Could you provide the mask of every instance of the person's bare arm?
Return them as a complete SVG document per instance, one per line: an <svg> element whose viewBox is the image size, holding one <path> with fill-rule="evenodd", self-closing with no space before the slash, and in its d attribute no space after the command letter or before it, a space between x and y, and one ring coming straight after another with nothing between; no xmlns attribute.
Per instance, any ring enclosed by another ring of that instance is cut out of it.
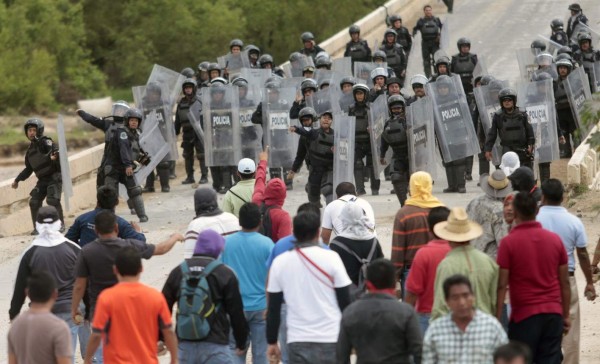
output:
<svg viewBox="0 0 600 364"><path fill-rule="evenodd" d="M13 353L9 353L9 358L7 359L9 359L8 363L11 364L18 364L18 361L16 355Z"/></svg>
<svg viewBox="0 0 600 364"><path fill-rule="evenodd" d="M571 298L570 285L568 271L568 263L563 265L559 266L558 271L559 282L561 291L562 307L563 311L564 331L567 332L569 331L571 322L570 317L570 302Z"/></svg>
<svg viewBox="0 0 600 364"><path fill-rule="evenodd" d="M598 264L600 264L600 237L597 242L595 250L593 255L592 266L592 273L598 273L599 269L598 268Z"/></svg>
<svg viewBox="0 0 600 364"><path fill-rule="evenodd" d="M502 316L505 297L507 289L509 277L509 270L500 268L499 270L499 274L497 290L497 295L496 316L499 321L502 321Z"/></svg>
<svg viewBox="0 0 600 364"><path fill-rule="evenodd" d="M586 286L584 290L584 294L588 300L592 301L596 298L596 294L593 282L592 275L591 266L588 253L586 248L577 248L576 250L579 263L586 280Z"/></svg>
<svg viewBox="0 0 600 364"><path fill-rule="evenodd" d="M185 239L183 235L179 233L174 233L166 240L156 245L154 252L154 256L166 254L168 252L172 249L176 242L181 241L182 243Z"/></svg>
<svg viewBox="0 0 600 364"><path fill-rule="evenodd" d="M83 277L77 277L75 281L72 295L71 310L71 314L72 318L75 322L79 322L76 318L77 315L81 315L81 312L79 312L79 306L84 296L87 283L87 278Z"/></svg>
<svg viewBox="0 0 600 364"><path fill-rule="evenodd" d="M324 243L328 245L329 244L332 232L332 230L330 229L325 228L321 228L321 237Z"/></svg>
<svg viewBox="0 0 600 364"><path fill-rule="evenodd" d="M178 346L177 339L174 333L171 328L165 328L167 329L162 329L162 333L164 338L164 342L170 354L171 359L171 363L174 364L178 363Z"/></svg>
<svg viewBox="0 0 600 364"><path fill-rule="evenodd" d="M84 364L92 364L93 357L100 344L101 340L101 334L93 332L91 335L88 342L85 357Z"/></svg>
<svg viewBox="0 0 600 364"><path fill-rule="evenodd" d="M55 359L57 364L71 364L73 360L73 358L71 357L60 357L56 356Z"/></svg>
<svg viewBox="0 0 600 364"><path fill-rule="evenodd" d="M405 296L403 302L415 307L418 296L411 292L407 290L406 289Z"/></svg>

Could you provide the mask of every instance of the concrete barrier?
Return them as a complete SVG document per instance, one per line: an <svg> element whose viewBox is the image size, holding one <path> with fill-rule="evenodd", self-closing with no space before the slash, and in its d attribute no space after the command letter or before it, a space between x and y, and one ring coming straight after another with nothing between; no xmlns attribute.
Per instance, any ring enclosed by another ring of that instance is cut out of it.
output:
<svg viewBox="0 0 600 364"><path fill-rule="evenodd" d="M575 151L571 159L569 160L567 174L568 184L573 185L583 184L594 190L600 190L600 160L597 152L587 143L589 136L587 137ZM590 135L598 130L600 126L600 122L591 130Z"/></svg>

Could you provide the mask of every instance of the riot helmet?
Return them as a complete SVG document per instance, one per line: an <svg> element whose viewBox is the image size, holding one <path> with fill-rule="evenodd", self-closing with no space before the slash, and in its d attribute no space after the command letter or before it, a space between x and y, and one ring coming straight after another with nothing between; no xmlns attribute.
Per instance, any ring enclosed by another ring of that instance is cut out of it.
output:
<svg viewBox="0 0 600 364"><path fill-rule="evenodd" d="M257 46L250 44L243 49L248 52L248 58L253 62L251 63L256 63L260 55L260 50Z"/></svg>
<svg viewBox="0 0 600 364"><path fill-rule="evenodd" d="M184 93L185 95L185 88L188 87L192 87L192 92L191 96L195 95L197 88L197 84L195 80L191 78L186 78L188 79L185 79L182 85L182 90Z"/></svg>
<svg viewBox="0 0 600 364"><path fill-rule="evenodd" d="M350 26L349 29L349 34L351 35L355 33L361 34L360 33L360 28L359 26L354 24L355 25Z"/></svg>
<svg viewBox="0 0 600 364"><path fill-rule="evenodd" d="M581 48L583 42L588 41L591 46L592 42L592 38L591 34L585 31L580 31L577 37L577 39L578 43Z"/></svg>
<svg viewBox="0 0 600 364"><path fill-rule="evenodd" d="M416 87L424 87L428 82L428 81L427 77L421 74L416 74L410 79L410 83L413 89Z"/></svg>
<svg viewBox="0 0 600 364"><path fill-rule="evenodd" d="M221 77L217 77L212 80L211 81L211 86L218 84L222 85L226 85L228 83L227 80Z"/></svg>
<svg viewBox="0 0 600 364"><path fill-rule="evenodd" d="M194 77L195 74L192 68L188 67L185 67L180 73L187 78L191 78Z"/></svg>
<svg viewBox="0 0 600 364"><path fill-rule="evenodd" d="M495 79L493 76L489 75L486 75L482 76L480 81L481 85L481 86L485 86L489 84Z"/></svg>
<svg viewBox="0 0 600 364"><path fill-rule="evenodd" d="M141 111L139 109L135 108L131 108L125 112L124 119L124 123L127 128L131 129L129 124L129 120L132 118L138 119L138 124L137 128L139 129L141 126L143 119L143 115Z"/></svg>
<svg viewBox="0 0 600 364"><path fill-rule="evenodd" d="M471 47L471 43L470 39L469 39L465 37L462 37L458 39L457 43L457 47L459 52L461 51L461 46L468 46L469 48Z"/></svg>
<svg viewBox="0 0 600 364"><path fill-rule="evenodd" d="M534 40L531 44L530 48L531 47L533 49L538 49L542 52L546 50L546 45L543 41L539 40Z"/></svg>
<svg viewBox="0 0 600 364"><path fill-rule="evenodd" d="M43 137L44 129L44 124L41 120L36 118L32 118L27 120L24 125L24 130L26 137L27 135L27 130L32 127L36 127L36 139L41 137L42 135Z"/></svg>
<svg viewBox="0 0 600 364"><path fill-rule="evenodd" d="M559 72L560 74L560 67L566 67L568 71L567 72L568 75L572 70L573 69L573 65L571 61L567 59L559 59L561 60L557 60L556 65L557 69Z"/></svg>
<svg viewBox="0 0 600 364"><path fill-rule="evenodd" d="M230 51L231 51L233 47L238 47L240 51L241 51L244 45L243 43L244 42L239 39L234 39L230 41L229 47Z"/></svg>
<svg viewBox="0 0 600 364"><path fill-rule="evenodd" d="M515 90L509 87L504 87L506 88L501 89L498 95L498 98L501 105L502 105L502 102L506 99L511 99L516 107L517 99L517 94Z"/></svg>
<svg viewBox="0 0 600 364"><path fill-rule="evenodd" d="M573 60L570 54L566 53L561 53L563 54L558 54L555 58L555 62L558 62L560 60L567 60L571 62L573 61Z"/></svg>
<svg viewBox="0 0 600 364"><path fill-rule="evenodd" d="M301 39L303 43L311 41L313 41L315 37L314 36L311 32L305 32L301 34Z"/></svg>
<svg viewBox="0 0 600 364"><path fill-rule="evenodd" d="M123 117L126 111L129 110L130 106L129 105L126 101L122 100L119 100L112 104L111 116L116 117Z"/></svg>
<svg viewBox="0 0 600 364"><path fill-rule="evenodd" d="M386 78L387 80L388 74L387 70L382 67L378 67L376 68L375 68L371 71L370 76L372 81L375 82L375 79L379 77L383 77L385 82Z"/></svg>
<svg viewBox="0 0 600 364"><path fill-rule="evenodd" d="M568 10L575 12L581 12L582 10L581 6L577 3L574 3L569 5Z"/></svg>
<svg viewBox="0 0 600 364"><path fill-rule="evenodd" d="M388 36L393 35L394 39L394 43L395 41L397 36L397 32L393 29L391 28L389 28L385 30L384 35L384 41L387 42L387 40Z"/></svg>
<svg viewBox="0 0 600 364"><path fill-rule="evenodd" d="M329 70L331 68L332 62L329 56L323 55L322 56L318 56L315 61L315 65L317 69L325 68Z"/></svg>
<svg viewBox="0 0 600 364"><path fill-rule="evenodd" d="M298 119L301 123L303 126L307 126L307 127L313 124L317 119L317 114L315 110L311 107L305 107L300 110L300 111L298 115ZM307 125L303 123L306 121L310 119L310 125Z"/></svg>
<svg viewBox="0 0 600 364"><path fill-rule="evenodd" d="M345 84L349 84L353 86L356 84L355 78L351 76L347 76L342 78L339 85L340 85L340 89L343 89L343 87Z"/></svg>
<svg viewBox="0 0 600 364"><path fill-rule="evenodd" d="M545 72L541 72L533 75L533 81L541 81L548 80L553 80L552 76L549 73Z"/></svg>
<svg viewBox="0 0 600 364"><path fill-rule="evenodd" d="M319 89L322 90L330 86L330 79L324 78L319 83Z"/></svg>
<svg viewBox="0 0 600 364"><path fill-rule="evenodd" d="M406 103L404 98L400 95L393 95L387 98L388 105L388 108L390 113L395 116L404 114L405 106ZM395 113L391 110L398 107L402 107L401 108L403 111L400 113Z"/></svg>
<svg viewBox="0 0 600 364"><path fill-rule="evenodd" d="M237 77L231 84L240 88L248 88L248 81L243 77Z"/></svg>
<svg viewBox="0 0 600 364"><path fill-rule="evenodd" d="M557 18L552 20L550 25L551 25L552 32L553 31L562 31L564 28L564 24L562 20Z"/></svg>
<svg viewBox="0 0 600 364"><path fill-rule="evenodd" d="M539 66L546 66L546 67L551 65L553 61L553 58L551 54L547 53L543 52L545 53L541 53L536 56L536 64Z"/></svg>
<svg viewBox="0 0 600 364"><path fill-rule="evenodd" d="M214 78L220 77L221 75L222 70L218 63L210 63L207 69L209 76L209 80L213 81L211 80ZM213 72L217 72L219 73L215 76L213 76Z"/></svg>
<svg viewBox="0 0 600 364"><path fill-rule="evenodd" d="M299 52L294 52L290 54L289 58L289 62L291 63L300 61L304 56Z"/></svg>
<svg viewBox="0 0 600 364"><path fill-rule="evenodd" d="M355 101L358 102L358 100L356 100L356 97L357 93L362 92L364 95L364 99L360 102L362 103L366 103L367 96L369 93L369 89L367 85L360 83L358 83L353 86L352 90L354 98Z"/></svg>
<svg viewBox="0 0 600 364"><path fill-rule="evenodd" d="M313 92L317 92L318 88L318 86L315 80L311 78L308 78L302 81L300 87L302 95L303 94L308 90L312 90Z"/></svg>
<svg viewBox="0 0 600 364"><path fill-rule="evenodd" d="M572 48L569 46L561 46L557 51L557 56L563 54L567 54L571 56L572 56Z"/></svg>
<svg viewBox="0 0 600 364"><path fill-rule="evenodd" d="M204 61L198 64L198 70L201 72L208 72L208 68L210 64L208 61Z"/></svg>
<svg viewBox="0 0 600 364"><path fill-rule="evenodd" d="M450 63L450 59L446 56L440 56L435 62L435 69L438 74L441 74L440 67L441 65L445 66L445 73L446 75L450 73L449 65Z"/></svg>
<svg viewBox="0 0 600 364"><path fill-rule="evenodd" d="M388 17L389 25L390 26L392 27L396 21L401 21L402 23L402 19L400 15L392 15Z"/></svg>
<svg viewBox="0 0 600 364"><path fill-rule="evenodd" d="M387 60L387 56L385 52L381 50L378 50L374 52L372 57L374 62L377 62L377 59L381 59L381 62L386 62Z"/></svg>
<svg viewBox="0 0 600 364"><path fill-rule="evenodd" d="M259 57L258 62L261 68L267 68L266 65L269 64L272 66L269 68L273 68L274 65L274 61L272 56L268 54L264 54Z"/></svg>

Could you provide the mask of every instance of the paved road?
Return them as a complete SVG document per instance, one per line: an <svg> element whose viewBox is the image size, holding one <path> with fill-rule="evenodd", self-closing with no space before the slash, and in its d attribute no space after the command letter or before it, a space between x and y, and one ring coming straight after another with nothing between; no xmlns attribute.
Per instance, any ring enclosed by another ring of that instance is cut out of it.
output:
<svg viewBox="0 0 600 364"><path fill-rule="evenodd" d="M514 49L527 48L537 33L547 34L550 30L549 24L552 19L558 17L566 19L568 2L555 0L508 0L500 1L478 0L458 0L453 14L447 16L450 32L450 54L455 53L454 44L459 37L466 36L473 41L473 51L486 61L491 74L503 79L517 80L518 70ZM159 193L144 196L150 221L143 225L150 242L157 242L176 230L182 232L193 217L193 189L180 183L181 178L173 182L171 192L167 194ZM3 248L0 254L0 286L5 294L0 297L0 312L8 312L13 284L20 253L31 240L29 236L0 239ZM376 212L377 230L386 255L390 255L392 222L399 205L395 196L389 194L390 182L382 182L381 196L366 196ZM170 270L182 260L183 250L181 244L167 255L146 261L143 281L160 289ZM440 166L433 191L449 206L464 206L480 192L475 181L467 183L467 194L442 194L441 190L446 187L443 170ZM293 214L299 204L305 202L304 186L307 174L301 173L295 182L296 189L289 193L285 208ZM582 358L582 363L592 362L600 356L600 348L591 345L591 329L584 328L582 343L589 348ZM600 19L600 9L594 0L580 0L581 5L590 19ZM6 360L6 340L0 340L0 362ZM0 337L5 337L9 326L6 316L0 327ZM134 219L122 205L117 212L127 219ZM437 15L444 19L445 10L436 4ZM418 61L418 69L409 69L408 75L423 72ZM594 306L583 302L582 307L584 314ZM596 21L592 20L592 25L600 29ZM180 165L179 176L185 175ZM473 175L478 175L476 164ZM404 18L411 18L404 13ZM412 29L413 23L407 24Z"/></svg>

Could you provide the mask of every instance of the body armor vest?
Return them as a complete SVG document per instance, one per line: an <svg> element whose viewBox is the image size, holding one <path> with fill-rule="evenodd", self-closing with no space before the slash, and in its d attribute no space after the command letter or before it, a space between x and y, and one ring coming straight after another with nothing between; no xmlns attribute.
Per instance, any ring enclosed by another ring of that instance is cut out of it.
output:
<svg viewBox="0 0 600 364"><path fill-rule="evenodd" d="M501 140L501 145L514 148L523 148L527 146L527 139L525 125L528 122L526 113L522 112L517 109L512 113L510 114L505 113L502 108L496 112L496 117L500 117L499 129L499 133Z"/></svg>
<svg viewBox="0 0 600 364"><path fill-rule="evenodd" d="M437 38L437 37L439 33L440 29L437 22L436 23L435 18L431 17L433 18L423 18L424 21L422 26L420 30L421 30L422 36L424 40L431 40Z"/></svg>
<svg viewBox="0 0 600 364"><path fill-rule="evenodd" d="M26 153L26 158L29 163L35 174L37 178L45 177L51 175L57 171L55 166L52 161L50 157L51 149L46 153L44 151L46 144L47 140L51 140L47 137L43 137L38 140L31 143Z"/></svg>
<svg viewBox="0 0 600 364"><path fill-rule="evenodd" d="M349 108L349 116L355 116L356 120L355 135L355 139L356 143L369 143L370 139L369 134L367 130L369 125L368 124L368 106L365 104L355 104Z"/></svg>
<svg viewBox="0 0 600 364"><path fill-rule="evenodd" d="M564 80L560 80L557 82L557 86L554 94L555 98L556 109L559 110L570 109L570 105L567 94L565 88L565 82Z"/></svg>
<svg viewBox="0 0 600 364"><path fill-rule="evenodd" d="M385 46L383 46L379 49L384 51L386 55L387 59L388 66L392 68L398 67L401 66L402 62L402 58L400 54L398 53L401 51L399 47L394 44L395 45L391 47Z"/></svg>
<svg viewBox="0 0 600 364"><path fill-rule="evenodd" d="M406 124L406 119L399 117L394 117L389 119L386 123L382 134L382 138L390 145L392 149L394 154L394 158L399 159L408 159L408 140Z"/></svg>
<svg viewBox="0 0 600 364"><path fill-rule="evenodd" d="M184 98L180 101L179 106L177 109L177 116L181 124L181 125L184 129L188 128L192 127L191 126L189 118L189 110L192 104L197 101L196 97L194 97L191 99Z"/></svg>
<svg viewBox="0 0 600 364"><path fill-rule="evenodd" d="M350 57L355 61L368 61L368 51L366 42L361 40L362 41L356 42L350 42L349 45L349 49Z"/></svg>
<svg viewBox="0 0 600 364"><path fill-rule="evenodd" d="M334 145L334 133L332 128L329 133L325 133L322 129L319 129L319 134L317 138L310 141L309 148L308 148L310 155L311 159L315 162L319 163L332 163L333 159L333 153L332 148Z"/></svg>

